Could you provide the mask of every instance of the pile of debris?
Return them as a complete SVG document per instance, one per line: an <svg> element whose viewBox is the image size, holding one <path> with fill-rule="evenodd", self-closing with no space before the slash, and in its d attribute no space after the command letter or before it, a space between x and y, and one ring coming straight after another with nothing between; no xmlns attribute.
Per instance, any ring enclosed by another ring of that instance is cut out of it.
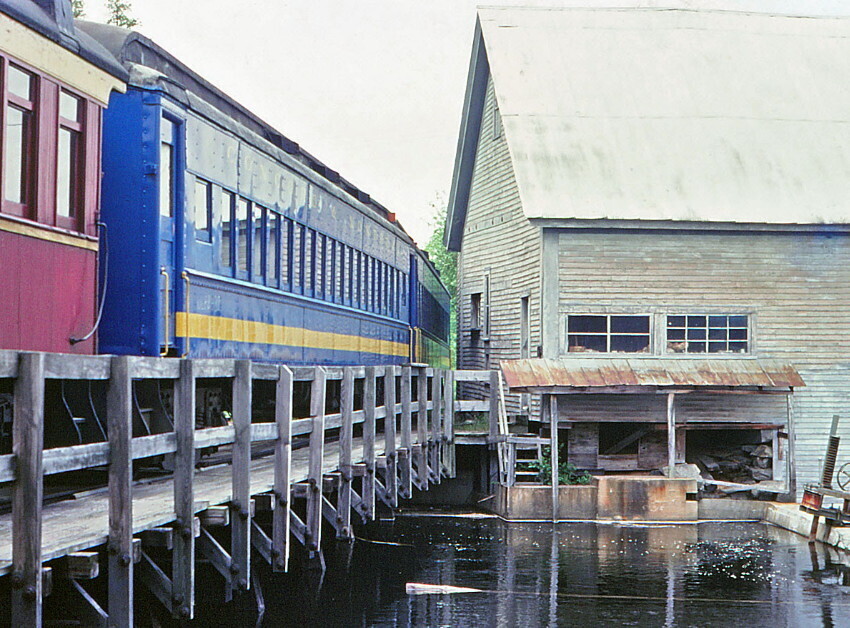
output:
<svg viewBox="0 0 850 628"><path fill-rule="evenodd" d="M746 445L719 447L695 455L694 460L700 470L702 478L706 480L715 480L740 484L752 484L773 479L772 459L773 455L772 446L769 442L756 445Z"/></svg>

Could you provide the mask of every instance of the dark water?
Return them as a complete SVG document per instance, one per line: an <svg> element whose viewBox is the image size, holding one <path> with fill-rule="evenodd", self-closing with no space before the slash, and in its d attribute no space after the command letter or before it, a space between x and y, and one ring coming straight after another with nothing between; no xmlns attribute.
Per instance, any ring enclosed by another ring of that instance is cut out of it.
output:
<svg viewBox="0 0 850 628"><path fill-rule="evenodd" d="M818 544L813 553L802 537L764 524L719 523L679 526L648 526L576 524L507 524L500 520L400 516L394 523L376 524L362 535L402 545L387 545L358 541L348 550L344 544L327 553L329 569L320 586L303 571L282 576L260 573L266 606L263 626L733 626L850 626L850 577L839 562L845 556ZM406 582L456 585L481 590L473 593L409 595L404 592Z"/></svg>

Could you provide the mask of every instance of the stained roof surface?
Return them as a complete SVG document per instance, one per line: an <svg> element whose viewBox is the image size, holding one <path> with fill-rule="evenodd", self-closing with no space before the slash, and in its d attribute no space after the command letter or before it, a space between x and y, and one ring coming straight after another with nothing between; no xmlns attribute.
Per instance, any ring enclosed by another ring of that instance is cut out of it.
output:
<svg viewBox="0 0 850 628"><path fill-rule="evenodd" d="M622 219L797 224L850 223L850 20L840 17L813 18L727 11L638 8L501 8L479 8L480 27L524 210L528 218Z"/></svg>
<svg viewBox="0 0 850 628"><path fill-rule="evenodd" d="M624 387L631 388L742 388L786 389L806 385L793 366L772 361L749 359L695 359L623 358L608 359L598 358L566 358L561 360L551 359L506 360L501 362L501 369L508 387L514 392L546 388L574 389Z"/></svg>

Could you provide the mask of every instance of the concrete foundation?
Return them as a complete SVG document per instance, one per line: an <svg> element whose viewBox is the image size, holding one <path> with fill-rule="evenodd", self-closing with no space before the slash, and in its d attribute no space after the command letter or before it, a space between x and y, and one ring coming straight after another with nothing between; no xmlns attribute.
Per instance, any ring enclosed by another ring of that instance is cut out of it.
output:
<svg viewBox="0 0 850 628"><path fill-rule="evenodd" d="M552 520L552 490L550 486L518 484L512 487L498 486L493 499L483 503L491 511L508 520ZM592 485L559 486L559 503L560 519L594 520L597 515L597 487Z"/></svg>

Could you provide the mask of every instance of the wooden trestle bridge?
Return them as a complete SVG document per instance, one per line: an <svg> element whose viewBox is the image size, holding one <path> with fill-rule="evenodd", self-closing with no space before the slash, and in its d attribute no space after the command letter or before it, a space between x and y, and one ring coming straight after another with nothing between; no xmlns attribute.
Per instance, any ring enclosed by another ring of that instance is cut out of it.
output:
<svg viewBox="0 0 850 628"><path fill-rule="evenodd" d="M11 491L11 512L0 516L0 575L11 591L11 618L15 626L39 626L42 622L42 601L51 587L53 568L74 589L85 624L133 626L134 579L149 590L177 618L190 619L194 614L196 557L210 562L225 580L228 598L251 587L252 556L260 556L278 571L287 571L292 543L301 544L307 557L322 564L322 520L326 520L339 538L353 539L352 516L374 519L378 501L393 509L416 488L421 490L455 474L453 379L486 378L489 374L446 371L416 365L400 367L289 367L226 359L167 359L117 356L80 356L0 351L0 378L14 381L13 453L0 456L0 487ZM46 380L106 380L105 441L44 450ZM173 380L173 431L133 437L134 383L146 379ZM232 424L217 427L196 428L196 398L199 382L213 378L232 387ZM108 478L97 488L56 503L44 503L44 478L50 475L96 468ZM134 481L134 460L165 456L174 472L166 477ZM252 416L252 398L261 379L273 393L273 409L266 417ZM96 576L105 566L109 598L97 602L79 582ZM293 389L309 386L309 417L294 417ZM214 448L224 464L198 466L199 451ZM340 401L329 404L329 388Z"/></svg>

